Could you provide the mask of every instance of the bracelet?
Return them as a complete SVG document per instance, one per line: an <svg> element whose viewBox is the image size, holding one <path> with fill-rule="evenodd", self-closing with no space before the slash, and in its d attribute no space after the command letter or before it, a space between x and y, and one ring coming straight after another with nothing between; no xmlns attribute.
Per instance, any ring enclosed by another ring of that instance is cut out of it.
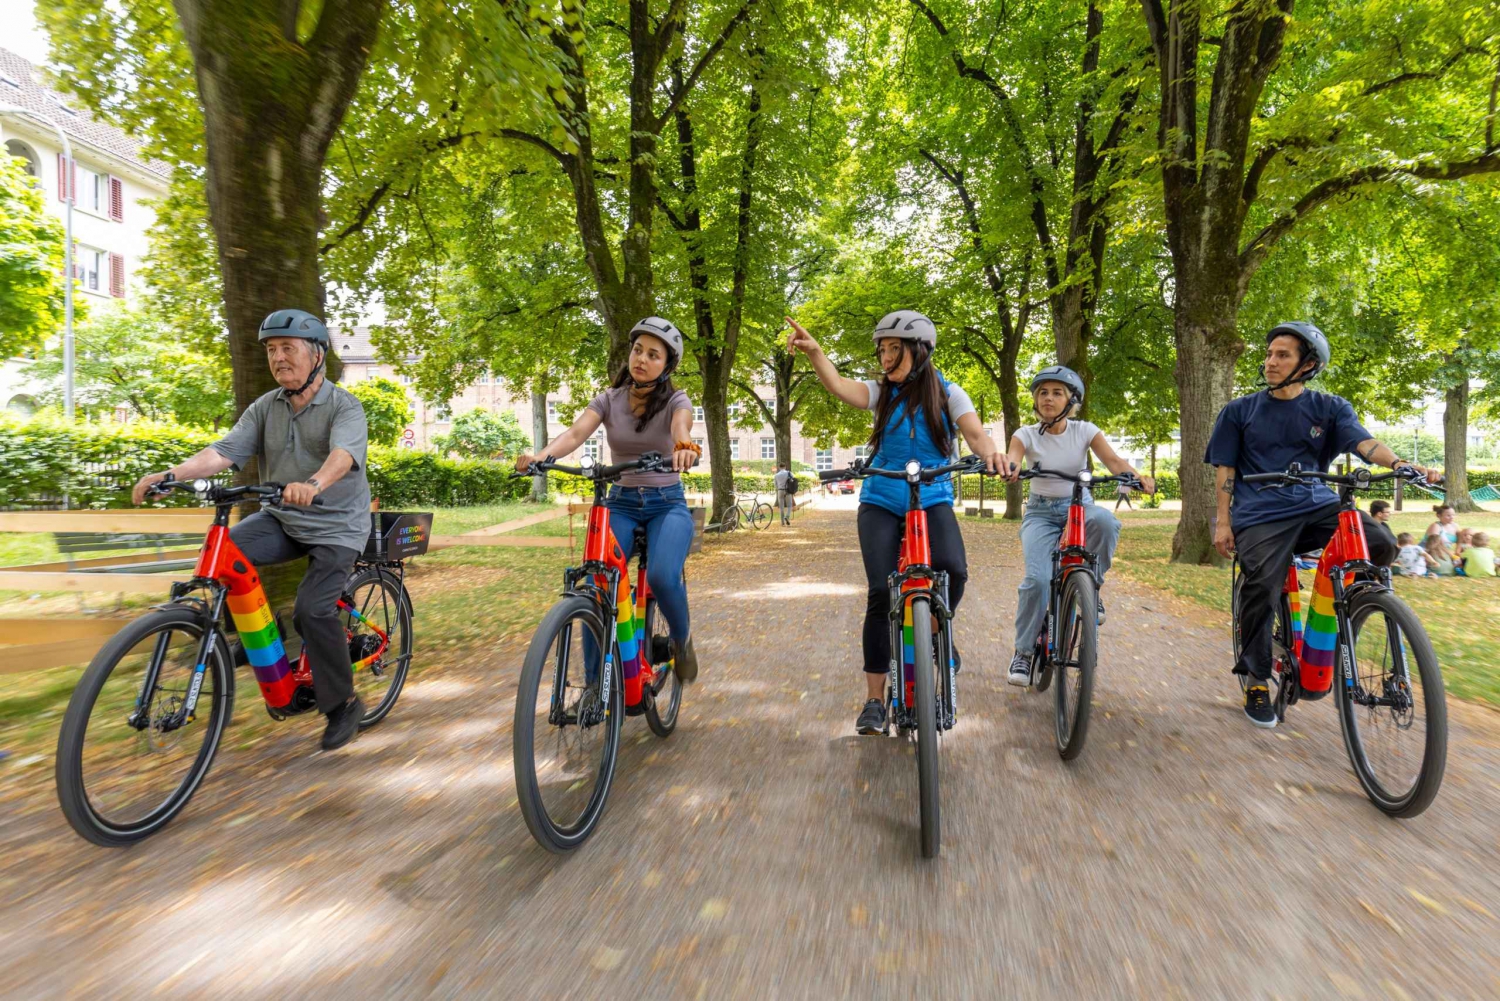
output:
<svg viewBox="0 0 1500 1001"><path fill-rule="evenodd" d="M691 451L701 459L702 453L702 447L691 441L679 441L674 444L674 451Z"/></svg>

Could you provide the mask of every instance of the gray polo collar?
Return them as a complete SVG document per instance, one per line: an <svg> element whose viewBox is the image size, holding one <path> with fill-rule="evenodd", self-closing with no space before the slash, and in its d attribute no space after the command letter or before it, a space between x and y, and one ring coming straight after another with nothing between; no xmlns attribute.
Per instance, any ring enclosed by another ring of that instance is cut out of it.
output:
<svg viewBox="0 0 1500 1001"><path fill-rule="evenodd" d="M307 406L315 406L326 402L333 392L333 384L325 374L321 385ZM278 387L274 398L287 403L291 407L288 391L283 387Z"/></svg>

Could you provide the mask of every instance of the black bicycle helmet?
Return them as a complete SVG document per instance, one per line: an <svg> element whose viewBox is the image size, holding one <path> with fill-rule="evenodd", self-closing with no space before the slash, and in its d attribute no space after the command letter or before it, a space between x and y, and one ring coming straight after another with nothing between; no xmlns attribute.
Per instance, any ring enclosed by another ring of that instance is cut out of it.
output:
<svg viewBox="0 0 1500 1001"><path fill-rule="evenodd" d="M1331 348L1325 335L1315 325L1305 322L1285 322L1277 325L1268 332L1266 339L1267 345L1278 336L1293 336L1300 340L1304 347L1301 361L1306 362L1310 354L1316 357L1316 365L1305 375L1296 374L1271 389L1278 389L1298 381L1306 382L1316 377L1329 365L1331 358Z"/></svg>

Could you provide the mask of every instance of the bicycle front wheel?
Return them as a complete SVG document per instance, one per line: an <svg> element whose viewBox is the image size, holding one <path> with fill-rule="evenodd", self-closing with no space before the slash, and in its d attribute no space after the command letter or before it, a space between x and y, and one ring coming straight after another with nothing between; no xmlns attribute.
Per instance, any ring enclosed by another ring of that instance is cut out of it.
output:
<svg viewBox="0 0 1500 1001"><path fill-rule="evenodd" d="M762 530L770 526L773 520L773 512L771 506L764 502L759 502L752 508L750 517L752 526L758 530Z"/></svg>
<svg viewBox="0 0 1500 1001"><path fill-rule="evenodd" d="M606 671L603 657L612 649L600 611L591 597L570 594L555 605L540 623L523 662L515 710L513 730L513 764L518 803L530 833L546 849L559 854L574 850L589 837L601 817L614 774L623 714L622 682L617 661L612 658Z"/></svg>
<svg viewBox="0 0 1500 1001"><path fill-rule="evenodd" d="M1063 760L1072 760L1082 752L1087 734L1096 661L1098 621L1095 584L1092 576L1083 570L1069 574L1062 588L1054 660L1057 673L1055 695L1055 731L1057 748Z"/></svg>
<svg viewBox="0 0 1500 1001"><path fill-rule="evenodd" d="M232 710L232 662L221 636L209 652L201 677L195 672L206 620L196 609L180 606L155 611L128 624L99 650L72 694L59 734L55 773L60 806L73 829L85 839L105 847L125 846L141 840L161 829L186 806L210 767ZM198 686L196 708L191 715L185 709L193 684ZM146 690L154 667L155 681Z"/></svg>
<svg viewBox="0 0 1500 1001"><path fill-rule="evenodd" d="M1445 771L1447 736L1445 693L1438 663L1427 634L1416 614L1394 593L1374 590L1355 597L1350 612L1350 630L1355 640L1351 658L1341 665L1342 675L1334 677L1344 742L1354 770L1366 794L1379 809L1392 816L1406 818L1421 814L1436 797Z"/></svg>
<svg viewBox="0 0 1500 1001"><path fill-rule="evenodd" d="M362 729L378 724L392 709L403 687L410 665L413 641L410 599L404 588L394 576L377 567L368 567L353 574L347 587L354 614L341 610L340 614L350 646L351 663L356 665L379 650L382 640L375 630L385 634L386 649L376 659L354 669L354 689L367 709L359 724Z"/></svg>
<svg viewBox="0 0 1500 1001"><path fill-rule="evenodd" d="M935 672L936 668L933 652L931 608L926 598L914 598L911 602L911 624L914 655L915 689L914 693L917 722L917 750L919 785L921 852L924 858L935 858L940 852L940 776L937 726Z"/></svg>

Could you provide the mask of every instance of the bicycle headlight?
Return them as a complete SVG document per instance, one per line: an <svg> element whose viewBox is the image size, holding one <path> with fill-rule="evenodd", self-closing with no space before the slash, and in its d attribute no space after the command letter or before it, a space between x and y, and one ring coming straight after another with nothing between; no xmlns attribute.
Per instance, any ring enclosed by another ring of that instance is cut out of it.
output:
<svg viewBox="0 0 1500 1001"><path fill-rule="evenodd" d="M922 468L920 461L916 459L912 459L907 462L905 466L905 471L908 477L915 477L919 476Z"/></svg>
<svg viewBox="0 0 1500 1001"><path fill-rule="evenodd" d="M195 479L192 484L192 489L199 498L205 498L212 485L208 479Z"/></svg>
<svg viewBox="0 0 1500 1001"><path fill-rule="evenodd" d="M581 468L586 471L591 470L594 464L594 460L592 455L586 452L580 459L579 463Z"/></svg>
<svg viewBox="0 0 1500 1001"><path fill-rule="evenodd" d="M1092 483L1092 475L1090 471L1085 470L1080 472L1078 478L1081 483L1086 485Z"/></svg>

